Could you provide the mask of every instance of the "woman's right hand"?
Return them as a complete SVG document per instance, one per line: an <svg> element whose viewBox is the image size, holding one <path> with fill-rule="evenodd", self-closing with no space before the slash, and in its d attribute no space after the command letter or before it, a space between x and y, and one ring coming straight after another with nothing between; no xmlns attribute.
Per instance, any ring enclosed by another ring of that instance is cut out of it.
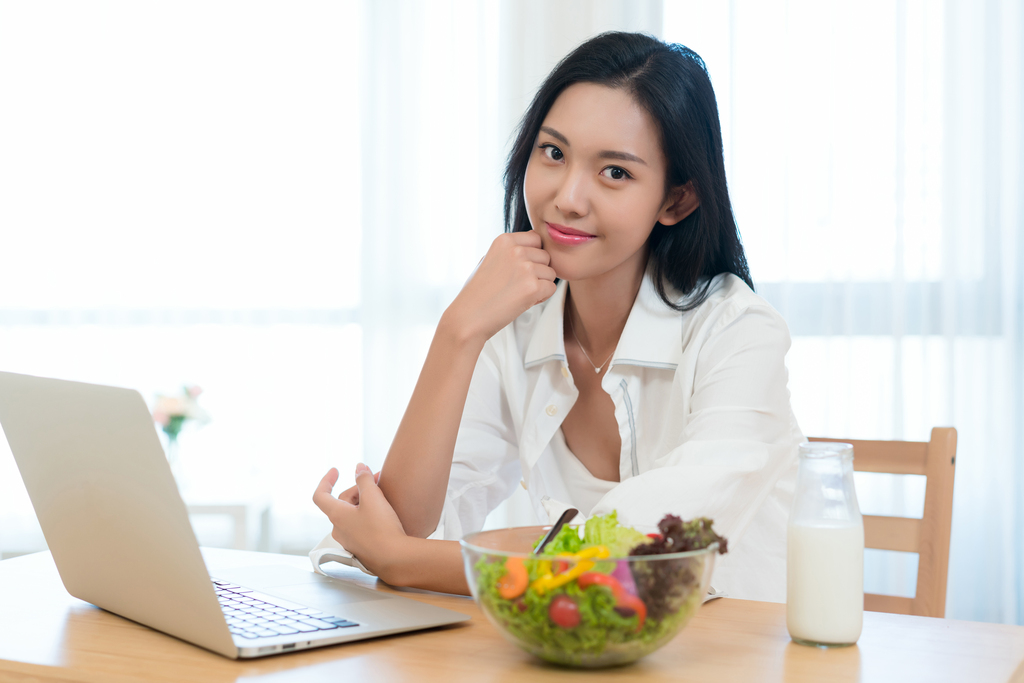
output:
<svg viewBox="0 0 1024 683"><path fill-rule="evenodd" d="M502 329L531 307L546 300L554 294L556 274L550 266L550 255L541 248L542 243L539 235L532 231L505 233L496 238L476 271L444 314L444 321L454 326L461 336L485 341Z"/></svg>

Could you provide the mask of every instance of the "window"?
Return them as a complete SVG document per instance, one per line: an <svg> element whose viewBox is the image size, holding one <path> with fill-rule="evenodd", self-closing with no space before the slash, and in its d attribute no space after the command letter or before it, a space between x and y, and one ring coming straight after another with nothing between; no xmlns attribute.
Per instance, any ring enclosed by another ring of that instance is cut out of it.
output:
<svg viewBox="0 0 1024 683"><path fill-rule="evenodd" d="M360 81L361 39L359 2L270 3L224 2L139 3L107 2L6 3L0 13L0 90L8 104L0 109L0 364L4 370L138 388L148 401L187 382L205 388L201 401L214 419L199 431L182 433L180 453L187 478L218 481L226 490L264 486L273 499L276 531L307 549L324 530L303 525L313 486L330 466L362 458L361 208ZM43 543L13 461L4 442L0 447L0 552L35 550Z"/></svg>

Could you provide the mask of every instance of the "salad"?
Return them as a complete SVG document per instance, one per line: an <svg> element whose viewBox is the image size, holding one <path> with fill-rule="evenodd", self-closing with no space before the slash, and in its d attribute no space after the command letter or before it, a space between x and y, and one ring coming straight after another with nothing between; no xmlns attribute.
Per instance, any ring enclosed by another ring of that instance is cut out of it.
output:
<svg viewBox="0 0 1024 683"><path fill-rule="evenodd" d="M713 531L711 519L701 518L686 522L669 514L657 525L660 533L646 534L619 523L616 512L590 518L582 528L564 526L537 558L483 556L476 563L478 598L493 618L524 647L550 661L578 665L599 658L601 663L627 662L653 650L679 631L703 600L701 587L707 557L657 558L653 556L705 549L716 543L719 554L727 551L727 541Z"/></svg>

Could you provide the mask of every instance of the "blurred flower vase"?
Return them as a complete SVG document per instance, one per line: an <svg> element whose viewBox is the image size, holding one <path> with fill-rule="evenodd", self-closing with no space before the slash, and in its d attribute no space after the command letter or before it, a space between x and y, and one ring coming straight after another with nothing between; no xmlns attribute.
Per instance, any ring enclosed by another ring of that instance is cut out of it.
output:
<svg viewBox="0 0 1024 683"><path fill-rule="evenodd" d="M161 428L167 438L166 453L171 469L180 490L184 490L188 483L180 457L178 438L184 426L190 421L200 426L209 422L210 416L198 403L198 397L204 392L198 385L186 385L178 395L158 395L152 412L154 420Z"/></svg>

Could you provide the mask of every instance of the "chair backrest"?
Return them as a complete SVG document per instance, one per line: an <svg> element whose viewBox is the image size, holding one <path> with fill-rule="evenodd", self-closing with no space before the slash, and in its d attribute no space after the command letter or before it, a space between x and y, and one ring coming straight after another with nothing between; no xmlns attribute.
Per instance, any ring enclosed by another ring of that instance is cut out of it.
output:
<svg viewBox="0 0 1024 683"><path fill-rule="evenodd" d="M944 618L952 512L952 505L957 435L955 428L933 428L930 442L872 441L810 437L809 441L837 441L854 444L854 471L926 475L924 512L922 519L864 515L865 543L866 548L911 552L919 554L918 572L915 597L911 598L865 593L865 610Z"/></svg>

